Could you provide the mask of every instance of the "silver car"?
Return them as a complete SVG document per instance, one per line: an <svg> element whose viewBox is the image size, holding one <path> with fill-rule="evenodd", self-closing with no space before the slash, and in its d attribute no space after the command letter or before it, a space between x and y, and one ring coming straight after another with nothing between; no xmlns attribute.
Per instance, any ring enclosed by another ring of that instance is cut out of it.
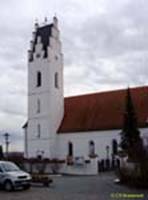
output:
<svg viewBox="0 0 148 200"><path fill-rule="evenodd" d="M7 191L12 191L13 189L20 188L20 187L25 189L29 189L30 188L31 176L27 173L23 171L17 166L14 163L6 161L0 161L0 185Z"/></svg>

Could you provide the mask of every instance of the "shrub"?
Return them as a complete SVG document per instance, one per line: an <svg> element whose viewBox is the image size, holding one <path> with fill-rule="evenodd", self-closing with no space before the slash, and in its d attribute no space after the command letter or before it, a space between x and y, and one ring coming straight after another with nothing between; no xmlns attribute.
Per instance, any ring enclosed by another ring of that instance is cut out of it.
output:
<svg viewBox="0 0 148 200"><path fill-rule="evenodd" d="M138 163L135 164L135 168L132 170L128 168L121 168L119 169L117 174L119 177L121 181L121 183L124 183L128 185L142 188L148 188L148 162L147 160L144 164Z"/></svg>

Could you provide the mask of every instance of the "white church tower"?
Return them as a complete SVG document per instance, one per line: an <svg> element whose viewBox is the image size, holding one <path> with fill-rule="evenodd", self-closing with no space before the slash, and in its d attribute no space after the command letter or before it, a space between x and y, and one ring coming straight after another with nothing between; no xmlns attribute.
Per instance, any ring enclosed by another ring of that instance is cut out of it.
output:
<svg viewBox="0 0 148 200"><path fill-rule="evenodd" d="M31 46L28 54L28 121L26 129L26 140L25 151L26 157L35 157L40 156L48 158L52 158L56 157L55 145L56 139L56 133L59 126L63 117L64 109L63 84L63 56L61 50L61 43L59 38L58 21L56 17L53 18L53 23L48 24L46 19L43 25L35 24L35 30L33 33L33 38L31 42Z"/></svg>

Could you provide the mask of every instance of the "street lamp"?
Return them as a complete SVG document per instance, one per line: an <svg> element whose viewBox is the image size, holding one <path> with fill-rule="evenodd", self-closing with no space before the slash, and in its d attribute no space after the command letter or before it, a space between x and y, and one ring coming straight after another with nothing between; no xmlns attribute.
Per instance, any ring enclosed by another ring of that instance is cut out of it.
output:
<svg viewBox="0 0 148 200"><path fill-rule="evenodd" d="M6 133L3 135L5 139L6 153L6 158L8 158L9 147L10 141L9 140L10 134L8 133Z"/></svg>

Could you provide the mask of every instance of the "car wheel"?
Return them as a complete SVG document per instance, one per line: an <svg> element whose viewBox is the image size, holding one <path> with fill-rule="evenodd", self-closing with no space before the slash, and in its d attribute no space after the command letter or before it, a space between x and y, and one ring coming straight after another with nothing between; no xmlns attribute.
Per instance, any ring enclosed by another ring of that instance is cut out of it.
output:
<svg viewBox="0 0 148 200"><path fill-rule="evenodd" d="M30 189L31 185L30 184L28 185L23 186L23 189L26 190Z"/></svg>
<svg viewBox="0 0 148 200"><path fill-rule="evenodd" d="M10 182L9 180L5 182L4 185L4 189L7 191L12 191L13 190L13 186L11 180Z"/></svg>
<svg viewBox="0 0 148 200"><path fill-rule="evenodd" d="M42 184L44 185L42 186L49 187L49 182L46 182Z"/></svg>

